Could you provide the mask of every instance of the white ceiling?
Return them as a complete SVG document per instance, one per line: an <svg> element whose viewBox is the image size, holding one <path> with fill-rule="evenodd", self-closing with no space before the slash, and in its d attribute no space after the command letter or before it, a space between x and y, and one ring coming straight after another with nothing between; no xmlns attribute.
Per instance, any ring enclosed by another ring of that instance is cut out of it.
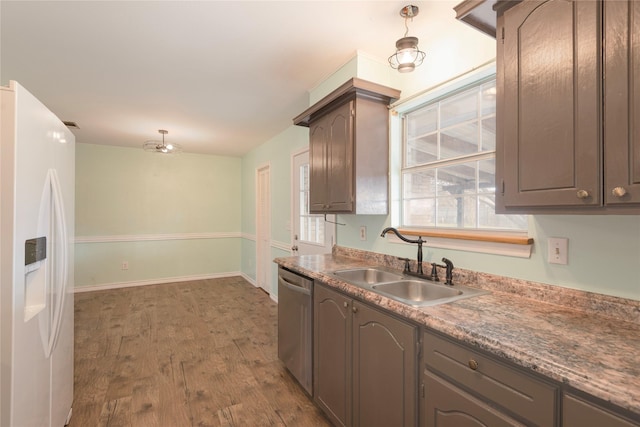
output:
<svg viewBox="0 0 640 427"><path fill-rule="evenodd" d="M147 139L158 139L157 129L168 129L167 141L182 144L186 152L240 156L268 140L291 125L292 118L308 107L308 91L361 51L384 62L393 51L395 41L404 34L404 23L398 12L408 1L14 1L1 0L0 5L0 79L3 86L16 79L62 119L77 122L81 130L74 130L77 142L138 147ZM420 13L409 26L409 34L423 39L431 28L438 28L444 22L463 26L453 19L455 1L433 0L412 3L420 6Z"/></svg>

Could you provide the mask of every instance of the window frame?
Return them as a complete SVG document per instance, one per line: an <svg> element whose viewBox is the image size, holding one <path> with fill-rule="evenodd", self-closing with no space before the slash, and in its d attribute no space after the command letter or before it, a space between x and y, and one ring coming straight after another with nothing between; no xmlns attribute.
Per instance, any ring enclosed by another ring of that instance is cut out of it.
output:
<svg viewBox="0 0 640 427"><path fill-rule="evenodd" d="M530 257L533 242L533 238L528 235L531 227L531 218L529 215L527 230L498 230L430 227L414 227L402 226L402 208L403 198L402 187L404 159L404 124L403 115L422 108L425 104L439 101L467 90L472 87L483 84L495 78L496 72L495 62L491 62L433 87L427 89L415 95L391 105L390 124L390 212L391 224L399 229L405 234L428 237L429 246L478 252L499 254L520 257ZM492 153L494 159L497 153L493 150L482 154Z"/></svg>

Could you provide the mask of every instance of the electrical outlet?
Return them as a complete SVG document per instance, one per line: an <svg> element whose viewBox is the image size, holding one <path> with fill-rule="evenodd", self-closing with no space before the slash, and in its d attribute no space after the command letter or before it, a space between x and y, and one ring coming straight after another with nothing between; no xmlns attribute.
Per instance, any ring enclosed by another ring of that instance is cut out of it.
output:
<svg viewBox="0 0 640 427"><path fill-rule="evenodd" d="M568 265L568 238L548 238L548 263L555 264Z"/></svg>
<svg viewBox="0 0 640 427"><path fill-rule="evenodd" d="M128 270L129 266L128 261L123 261L121 265L121 270Z"/></svg>
<svg viewBox="0 0 640 427"><path fill-rule="evenodd" d="M366 241L367 239L366 230L366 226L361 226L360 229L360 240L362 241Z"/></svg>

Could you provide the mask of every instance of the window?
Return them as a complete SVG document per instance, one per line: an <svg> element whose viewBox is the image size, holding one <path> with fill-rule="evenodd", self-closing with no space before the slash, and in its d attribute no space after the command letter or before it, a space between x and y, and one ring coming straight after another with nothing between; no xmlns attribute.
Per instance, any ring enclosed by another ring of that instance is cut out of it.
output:
<svg viewBox="0 0 640 427"><path fill-rule="evenodd" d="M527 229L527 217L523 215L495 215L495 189L496 95L495 74L490 74L470 82L468 78L461 84L423 96L419 103L413 102L413 107L400 113L403 128L401 178L399 183L401 196L399 220L400 226L406 228L437 228L492 231L496 230L523 231Z"/></svg>
<svg viewBox="0 0 640 427"><path fill-rule="evenodd" d="M300 228L299 233L301 241L310 243L314 243L324 245L325 239L324 233L325 231L325 223L322 215L309 214L309 164L306 163L299 168L299 186L300 192L299 196Z"/></svg>

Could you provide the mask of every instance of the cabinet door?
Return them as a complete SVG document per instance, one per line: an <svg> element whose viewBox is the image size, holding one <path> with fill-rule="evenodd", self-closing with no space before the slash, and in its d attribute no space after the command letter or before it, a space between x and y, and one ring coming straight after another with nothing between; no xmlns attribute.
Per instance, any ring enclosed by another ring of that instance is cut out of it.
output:
<svg viewBox="0 0 640 427"><path fill-rule="evenodd" d="M597 406L573 396L566 394L563 397L563 427L605 426L608 427L629 427L638 426L639 424L633 423L622 418Z"/></svg>
<svg viewBox="0 0 640 427"><path fill-rule="evenodd" d="M501 20L502 25L498 59L498 86L502 91L498 114L499 120L497 155L502 157L499 170L497 199L506 207L541 206L597 206L601 204L601 66L601 1L532 0L520 3L505 12Z"/></svg>
<svg viewBox="0 0 640 427"><path fill-rule="evenodd" d="M425 388L425 417L423 427L506 427L523 425L492 408L483 402L466 393L426 370L424 374Z"/></svg>
<svg viewBox="0 0 640 427"><path fill-rule="evenodd" d="M355 301L353 317L353 406L354 426L370 427L415 426L417 417L417 385L416 338L417 328L407 323Z"/></svg>
<svg viewBox="0 0 640 427"><path fill-rule="evenodd" d="M632 203L640 203L640 27L640 2L631 0L605 1L604 22L605 33L604 66L605 71L604 96L604 136L605 156L604 196L606 205L624 205Z"/></svg>
<svg viewBox="0 0 640 427"><path fill-rule="evenodd" d="M314 399L335 425L342 426L351 425L351 351L352 301L344 295L320 285L315 284L314 290Z"/></svg>
<svg viewBox="0 0 640 427"><path fill-rule="evenodd" d="M328 147L329 153L327 163L327 188L329 211L334 212L351 212L353 208L353 187L354 175L353 158L354 154L353 141L353 101L347 103L328 114Z"/></svg>
<svg viewBox="0 0 640 427"><path fill-rule="evenodd" d="M309 147L310 151L309 160L309 183L310 187L309 196L309 207L311 213L321 213L325 212L328 204L327 171L327 162L329 149L328 142L328 122L326 117L322 117L310 125L309 136Z"/></svg>

